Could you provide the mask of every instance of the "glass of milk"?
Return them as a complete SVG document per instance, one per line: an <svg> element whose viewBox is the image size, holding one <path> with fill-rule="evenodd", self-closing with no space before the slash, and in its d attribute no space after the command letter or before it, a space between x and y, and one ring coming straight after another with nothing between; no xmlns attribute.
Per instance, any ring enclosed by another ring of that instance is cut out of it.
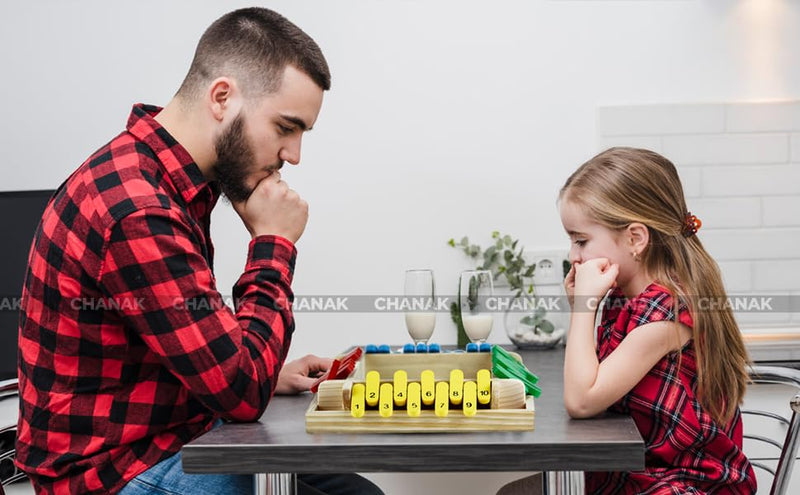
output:
<svg viewBox="0 0 800 495"><path fill-rule="evenodd" d="M459 305L462 322L467 337L474 343L482 343L486 341L491 331L493 323L493 315L490 309L493 292L493 280L491 272L484 270L469 270L461 273L459 284Z"/></svg>
<svg viewBox="0 0 800 495"><path fill-rule="evenodd" d="M431 337L434 330L436 320L435 307L435 287L433 270L427 269L406 270L405 279L405 300L403 306L405 310L405 321L408 332L415 344L424 343L426 344Z"/></svg>

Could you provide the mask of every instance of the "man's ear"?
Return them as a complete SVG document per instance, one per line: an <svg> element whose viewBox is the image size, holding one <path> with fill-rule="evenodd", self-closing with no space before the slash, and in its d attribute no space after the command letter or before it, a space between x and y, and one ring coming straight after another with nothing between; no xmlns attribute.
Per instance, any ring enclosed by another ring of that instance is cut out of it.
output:
<svg viewBox="0 0 800 495"><path fill-rule="evenodd" d="M626 234L632 251L638 254L642 254L646 249L649 244L649 229L644 224L637 222L633 222L626 227Z"/></svg>
<svg viewBox="0 0 800 495"><path fill-rule="evenodd" d="M230 118L238 113L238 107L240 96L238 88L235 81L228 77L219 77L209 84L207 94L207 101L208 107L214 119L221 123L226 117Z"/></svg>

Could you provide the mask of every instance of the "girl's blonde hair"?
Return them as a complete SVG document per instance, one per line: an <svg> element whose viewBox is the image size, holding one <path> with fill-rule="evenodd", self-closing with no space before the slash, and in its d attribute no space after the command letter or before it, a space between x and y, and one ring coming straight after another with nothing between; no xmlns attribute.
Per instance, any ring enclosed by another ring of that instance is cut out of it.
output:
<svg viewBox="0 0 800 495"><path fill-rule="evenodd" d="M684 227L688 213L681 184L675 166L663 156L649 150L619 147L604 151L585 163L568 178L559 195L560 200L578 205L590 218L610 229L620 231L636 221L648 227L650 243L641 255L642 267L673 294L676 319L679 300L688 306L694 323L693 336L698 369L697 397L704 409L720 424L727 424L742 401L748 380L747 370L748 358L738 326L726 301L726 294L718 266L704 248L697 235L684 236ZM700 298L723 302L704 310L697 309Z"/></svg>

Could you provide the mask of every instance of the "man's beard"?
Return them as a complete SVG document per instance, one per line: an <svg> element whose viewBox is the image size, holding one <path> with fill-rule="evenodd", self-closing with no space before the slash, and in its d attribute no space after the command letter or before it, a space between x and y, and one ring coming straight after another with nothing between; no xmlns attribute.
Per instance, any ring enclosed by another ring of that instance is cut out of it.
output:
<svg viewBox="0 0 800 495"><path fill-rule="evenodd" d="M246 181L249 171L255 170L255 161L253 152L244 133L244 119L240 113L230 125L215 142L217 161L213 167L217 181L223 194L232 202L242 202L247 200L252 193L252 189L248 187Z"/></svg>

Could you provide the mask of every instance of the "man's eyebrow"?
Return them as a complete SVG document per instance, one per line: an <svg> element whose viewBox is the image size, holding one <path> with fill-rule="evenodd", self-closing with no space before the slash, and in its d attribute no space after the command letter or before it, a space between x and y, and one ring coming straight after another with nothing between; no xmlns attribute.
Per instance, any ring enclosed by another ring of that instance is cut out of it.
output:
<svg viewBox="0 0 800 495"><path fill-rule="evenodd" d="M286 115L281 115L281 118L292 123L298 127L303 131L309 131L313 129L307 125L305 121L298 117Z"/></svg>

